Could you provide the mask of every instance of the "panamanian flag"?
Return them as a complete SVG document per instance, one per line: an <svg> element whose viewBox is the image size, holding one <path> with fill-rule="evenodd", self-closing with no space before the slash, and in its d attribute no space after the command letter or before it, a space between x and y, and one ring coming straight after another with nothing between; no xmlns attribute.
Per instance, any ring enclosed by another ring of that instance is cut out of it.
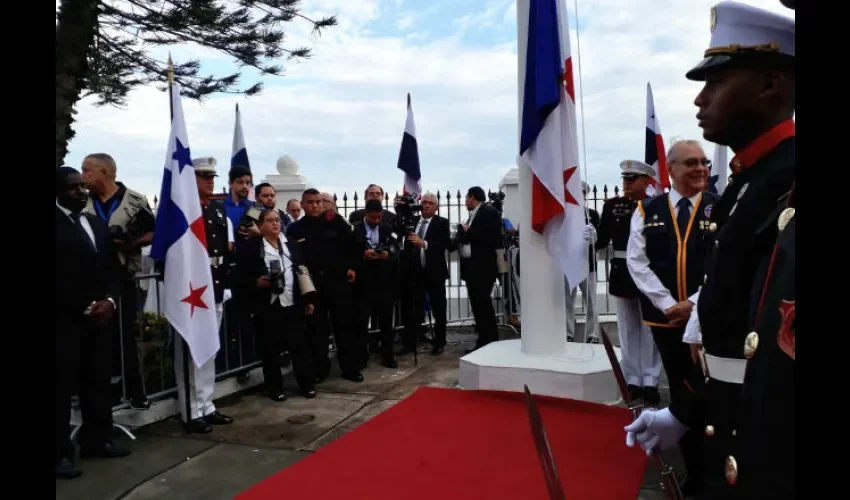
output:
<svg viewBox="0 0 850 500"><path fill-rule="evenodd" d="M585 215L581 176L578 167L577 128L573 74L569 35L568 13L564 0L531 0L527 12L518 12L520 31L520 50L525 49L524 79L520 93L522 101L519 162L532 171L531 224L534 231L545 238L547 251L557 263L566 277L570 291L588 276L588 245L583 236Z"/></svg>
<svg viewBox="0 0 850 500"><path fill-rule="evenodd" d="M238 103L235 106L235 122L232 146L231 167L238 165L242 165L250 169L250 164L245 143L244 135L241 123L241 116ZM251 202L255 200L254 190L250 188L248 198Z"/></svg>
<svg viewBox="0 0 850 500"><path fill-rule="evenodd" d="M728 182L728 147L723 145L715 144L710 174L709 185L709 191L716 195L721 196L725 190Z"/></svg>
<svg viewBox="0 0 850 500"><path fill-rule="evenodd" d="M172 118L162 183L159 207L157 211L151 257L165 263L162 298L164 314L174 328L188 344L195 365L200 367L213 358L219 349L218 323L215 308L215 300L203 219L180 96L179 84L174 83L170 92L172 101Z"/></svg>
<svg viewBox="0 0 850 500"><path fill-rule="evenodd" d="M414 194L418 197L422 195L421 175L416 132L411 102L410 94L408 92L407 97L407 114L397 166L397 168L404 172L404 179L403 192L407 194Z"/></svg>
<svg viewBox="0 0 850 500"><path fill-rule="evenodd" d="M647 190L647 194L651 196L655 194L663 193L665 189L670 189L670 184L669 175L666 162L666 155L664 143L658 118L656 114L653 95L650 83L647 83L646 104L645 156L645 163L653 167L655 174Z"/></svg>

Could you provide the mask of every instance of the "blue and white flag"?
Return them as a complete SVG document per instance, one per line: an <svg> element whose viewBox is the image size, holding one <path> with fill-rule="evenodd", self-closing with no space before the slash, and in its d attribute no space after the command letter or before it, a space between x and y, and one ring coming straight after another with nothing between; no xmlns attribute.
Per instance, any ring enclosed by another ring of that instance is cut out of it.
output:
<svg viewBox="0 0 850 500"><path fill-rule="evenodd" d="M726 188L728 180L728 147L716 144L714 150L710 175L709 184L709 191L714 194L721 196Z"/></svg>
<svg viewBox="0 0 850 500"><path fill-rule="evenodd" d="M422 194L421 175L415 126L412 109L410 93L407 93L407 114L397 167L404 172L404 180L403 193L415 194L418 198Z"/></svg>
<svg viewBox="0 0 850 500"><path fill-rule="evenodd" d="M235 123L232 147L231 168L234 166L239 165L246 167L250 169L250 164L245 143L243 130L241 123L241 117L238 104L237 102L235 110ZM253 189L249 189L248 199L254 202L255 198Z"/></svg>
<svg viewBox="0 0 850 500"><path fill-rule="evenodd" d="M213 358L219 349L219 325L215 309L215 299L206 240L205 227L180 96L179 84L172 85L171 97L173 110L159 204L157 212L150 257L165 262L162 299L165 317L187 343L195 365L200 367Z"/></svg>

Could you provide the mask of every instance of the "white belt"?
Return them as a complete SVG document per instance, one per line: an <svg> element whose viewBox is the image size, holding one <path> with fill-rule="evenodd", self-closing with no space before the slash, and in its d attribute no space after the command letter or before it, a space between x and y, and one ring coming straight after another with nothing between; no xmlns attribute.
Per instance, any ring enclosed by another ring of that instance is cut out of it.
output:
<svg viewBox="0 0 850 500"><path fill-rule="evenodd" d="M221 265L224 261L223 257L219 256L215 256L217 257L210 257L210 265L214 267Z"/></svg>
<svg viewBox="0 0 850 500"><path fill-rule="evenodd" d="M621 251L615 250L613 253L613 258L621 258L623 259L627 258L627 252L625 251Z"/></svg>
<svg viewBox="0 0 850 500"><path fill-rule="evenodd" d="M707 376L726 383L743 384L745 373L747 363L747 359L731 358L724 358L705 353L704 357L705 367L707 372Z"/></svg>

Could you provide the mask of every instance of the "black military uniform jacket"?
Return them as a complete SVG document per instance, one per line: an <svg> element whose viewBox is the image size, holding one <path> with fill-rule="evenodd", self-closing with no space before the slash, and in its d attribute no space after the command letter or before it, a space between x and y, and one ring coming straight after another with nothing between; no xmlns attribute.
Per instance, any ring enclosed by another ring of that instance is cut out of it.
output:
<svg viewBox="0 0 850 500"><path fill-rule="evenodd" d="M632 215L638 203L625 197L616 197L608 200L604 203L601 218L597 232L596 250L605 250L608 246L609 242L613 242L614 255L610 260L610 271L608 279L609 294L623 298L637 298L640 294L628 271L625 256L630 230L630 223Z"/></svg>
<svg viewBox="0 0 850 500"><path fill-rule="evenodd" d="M680 231L675 214L675 208L671 205L669 192L638 202L638 209L644 219L643 235L646 242L645 251L650 263L649 267L676 301L683 301L698 291L703 282L704 256L704 240L703 235L709 224L708 220L716 200L715 196L706 192L699 195L692 209L688 227L683 235ZM639 295L644 323L650 326L663 327L672 327L664 313L655 307L651 300L643 294Z"/></svg>
<svg viewBox="0 0 850 500"><path fill-rule="evenodd" d="M742 390L739 419L737 455L739 498L767 498L779 500L795 498L795 346L796 342L795 317L795 233L794 200L789 197L788 204L783 202L761 230L780 229L773 255L763 260L753 286L751 297L751 320L754 326L746 354L749 358Z"/></svg>
<svg viewBox="0 0 850 500"><path fill-rule="evenodd" d="M728 186L713 208L708 229L706 233L706 262L704 282L697 305L705 354L719 357L743 359L745 340L752 330L750 319L750 291L757 271L763 259L771 253L777 234L776 226L763 226L776 208L778 200L789 192L795 174L795 157L794 122L789 120L769 131L738 153L730 165L733 173ZM732 415L737 415L737 398L728 393L723 401L702 401L697 389L697 396L672 402L670 410L679 420L692 427L705 425L705 410L700 404L712 406L712 411Z"/></svg>
<svg viewBox="0 0 850 500"><path fill-rule="evenodd" d="M315 286L319 292L327 292L347 284L346 274L349 269L355 270L362 255L362 249L358 244L351 226L344 218L335 213L330 216L323 214L318 217L305 216L290 225L286 233L287 239L300 245Z"/></svg>
<svg viewBox="0 0 850 500"><path fill-rule="evenodd" d="M209 255L216 303L222 303L224 289L229 287L229 264L230 254L228 242L228 229L226 211L223 203L219 200L211 200L205 208L202 204L203 209L207 249Z"/></svg>

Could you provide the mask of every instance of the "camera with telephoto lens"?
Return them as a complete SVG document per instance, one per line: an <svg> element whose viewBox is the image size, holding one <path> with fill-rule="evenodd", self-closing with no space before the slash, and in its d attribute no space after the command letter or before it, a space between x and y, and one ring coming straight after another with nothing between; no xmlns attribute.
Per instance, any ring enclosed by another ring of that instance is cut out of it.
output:
<svg viewBox="0 0 850 500"><path fill-rule="evenodd" d="M259 225L259 218L264 209L264 207L255 204L247 207L240 220L240 227L248 228L255 224Z"/></svg>
<svg viewBox="0 0 850 500"><path fill-rule="evenodd" d="M279 294L283 293L285 285L285 278L282 270L281 261L279 260L274 260L269 263L269 278L271 282L271 291L275 294Z"/></svg>
<svg viewBox="0 0 850 500"><path fill-rule="evenodd" d="M417 204L417 197L413 194L404 194L396 199L394 208L397 219L397 231L404 234L408 234L415 231L416 223L416 218L422 209L421 204Z"/></svg>

